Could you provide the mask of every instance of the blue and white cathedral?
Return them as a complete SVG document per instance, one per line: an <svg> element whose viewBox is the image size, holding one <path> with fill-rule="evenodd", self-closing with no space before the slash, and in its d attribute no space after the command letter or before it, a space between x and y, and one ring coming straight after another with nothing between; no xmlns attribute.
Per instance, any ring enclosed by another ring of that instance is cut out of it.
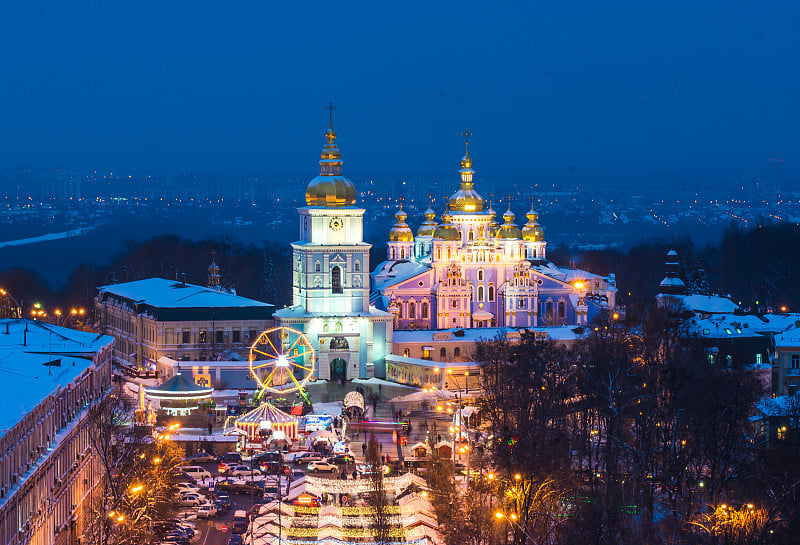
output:
<svg viewBox="0 0 800 545"><path fill-rule="evenodd" d="M342 161L332 122L325 134L326 141L320 159L320 174L309 182L306 191L306 206L298 209L300 220L300 239L292 244L293 254L292 288L293 305L274 313L280 324L302 330L317 352L317 378L331 380L385 376L385 356L391 352L392 315L370 305L369 256L371 245L363 241L363 218L365 210L356 206L356 191L352 182L341 174Z"/></svg>

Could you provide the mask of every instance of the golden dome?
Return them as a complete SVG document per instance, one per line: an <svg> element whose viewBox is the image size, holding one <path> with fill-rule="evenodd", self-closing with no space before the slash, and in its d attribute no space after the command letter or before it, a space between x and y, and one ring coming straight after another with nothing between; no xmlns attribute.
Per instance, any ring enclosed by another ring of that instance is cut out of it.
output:
<svg viewBox="0 0 800 545"><path fill-rule="evenodd" d="M542 227L538 222L539 215L532 208L526 215L528 219L528 223L526 223L521 232L523 240L536 242L537 241L544 241L544 235Z"/></svg>
<svg viewBox="0 0 800 545"><path fill-rule="evenodd" d="M434 234L434 239L440 239L444 241L461 241L461 235L451 222L451 215L446 211L442 216L443 223L436 228Z"/></svg>
<svg viewBox="0 0 800 545"><path fill-rule="evenodd" d="M400 208L395 215L396 221L389 233L389 242L413 242L414 238L413 234L409 226L404 222L408 215Z"/></svg>
<svg viewBox="0 0 800 545"><path fill-rule="evenodd" d="M425 221L423 221L418 230L417 236L434 236L437 225L435 218L435 212L429 207L424 213Z"/></svg>
<svg viewBox="0 0 800 545"><path fill-rule="evenodd" d="M517 225L513 223L516 215L509 209L503 215L505 222L498 230L496 236L497 239L512 240L516 240L521 239L522 235L520 230Z"/></svg>
<svg viewBox="0 0 800 545"><path fill-rule="evenodd" d="M331 125L325 134L326 142L321 153L320 166L320 175L310 181L306 190L306 204L310 206L331 208L353 206L356 202L356 191L352 182L341 174L341 153L336 143L336 132Z"/></svg>
<svg viewBox="0 0 800 545"><path fill-rule="evenodd" d="M461 181L460 189L448 198L448 207L450 211L457 212L464 212L468 213L483 212L485 207L485 201L474 189L473 177L474 173L472 169L473 162L467 150L465 155L461 160L461 167L460 171ZM468 134L467 130L464 134Z"/></svg>

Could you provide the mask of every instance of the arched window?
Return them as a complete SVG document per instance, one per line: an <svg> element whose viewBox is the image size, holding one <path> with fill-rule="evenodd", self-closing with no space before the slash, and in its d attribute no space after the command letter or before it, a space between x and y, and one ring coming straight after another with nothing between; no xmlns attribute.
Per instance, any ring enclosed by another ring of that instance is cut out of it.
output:
<svg viewBox="0 0 800 545"><path fill-rule="evenodd" d="M338 266L334 266L331 272L331 278L332 294L343 294L342 275L341 268Z"/></svg>
<svg viewBox="0 0 800 545"><path fill-rule="evenodd" d="M321 272L321 265L320 261L316 261L314 267L315 272Z"/></svg>
<svg viewBox="0 0 800 545"><path fill-rule="evenodd" d="M537 250L534 246L532 255L533 259L537 259Z"/></svg>
<svg viewBox="0 0 800 545"><path fill-rule="evenodd" d="M409 319L415 319L416 317L416 307L415 303L409 303Z"/></svg>
<svg viewBox="0 0 800 545"><path fill-rule="evenodd" d="M455 299L455 298L451 300L451 308L456 309L458 308L458 299Z"/></svg>
<svg viewBox="0 0 800 545"><path fill-rule="evenodd" d="M468 234L468 239L469 241L473 241L474 239L474 234L472 230L470 230Z"/></svg>
<svg viewBox="0 0 800 545"><path fill-rule="evenodd" d="M479 269L477 275L477 280L479 281L483 281L484 279L484 273L483 269Z"/></svg>
<svg viewBox="0 0 800 545"><path fill-rule="evenodd" d="M400 251L400 258L403 259L405 258L405 248L401 248Z"/></svg>
<svg viewBox="0 0 800 545"><path fill-rule="evenodd" d="M410 355L410 350L407 348L405 348L403 352L403 356L405 357L409 357Z"/></svg>
<svg viewBox="0 0 800 545"><path fill-rule="evenodd" d="M423 319L427 319L428 317L428 303L424 301L421 305L421 318Z"/></svg>
<svg viewBox="0 0 800 545"><path fill-rule="evenodd" d="M441 258L441 248L437 248L436 256L437 260L440 260Z"/></svg>
<svg viewBox="0 0 800 545"><path fill-rule="evenodd" d="M445 349L444 347L440 349L440 357L442 358L446 358L447 354L446 347Z"/></svg>
<svg viewBox="0 0 800 545"><path fill-rule="evenodd" d="M480 302L484 301L484 287L483 285L479 285L477 289L477 300Z"/></svg>
<svg viewBox="0 0 800 545"><path fill-rule="evenodd" d="M447 253L447 258L450 259L451 259L452 251L453 250L449 247L448 246Z"/></svg>
<svg viewBox="0 0 800 545"><path fill-rule="evenodd" d="M460 357L461 354L460 347L455 347L453 353L454 357Z"/></svg>
<svg viewBox="0 0 800 545"><path fill-rule="evenodd" d="M341 332L343 331L343 327L341 322L339 321L337 321L335 325L335 332Z"/></svg>
<svg viewBox="0 0 800 545"><path fill-rule="evenodd" d="M495 294L494 285L490 284L488 288L488 301L493 302L495 299Z"/></svg>
<svg viewBox="0 0 800 545"><path fill-rule="evenodd" d="M323 326L323 332L326 333L329 331L329 326L326 322Z"/></svg>

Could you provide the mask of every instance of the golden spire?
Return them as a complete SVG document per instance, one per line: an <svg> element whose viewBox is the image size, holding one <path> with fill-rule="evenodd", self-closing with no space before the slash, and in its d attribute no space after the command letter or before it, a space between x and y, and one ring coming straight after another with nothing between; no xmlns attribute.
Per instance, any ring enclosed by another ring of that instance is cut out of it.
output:
<svg viewBox="0 0 800 545"><path fill-rule="evenodd" d="M473 164L472 160L469 155L468 148L469 143L468 139L472 134L467 127L461 135L465 137L465 155L461 161L461 165L462 169L471 169Z"/></svg>

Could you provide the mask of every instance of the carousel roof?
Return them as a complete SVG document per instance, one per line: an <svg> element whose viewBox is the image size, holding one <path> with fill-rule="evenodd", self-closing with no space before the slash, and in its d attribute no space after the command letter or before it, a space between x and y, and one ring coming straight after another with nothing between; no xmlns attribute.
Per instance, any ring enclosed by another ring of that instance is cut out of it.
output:
<svg viewBox="0 0 800 545"><path fill-rule="evenodd" d="M192 382L179 373L158 386L144 388L147 397L156 399L167 400L175 400L198 399L209 398L213 392L213 388L204 388Z"/></svg>
<svg viewBox="0 0 800 545"><path fill-rule="evenodd" d="M271 403L267 402L236 419L236 424L258 424L263 421L268 421L274 423L298 423L298 418L282 411L271 404Z"/></svg>

